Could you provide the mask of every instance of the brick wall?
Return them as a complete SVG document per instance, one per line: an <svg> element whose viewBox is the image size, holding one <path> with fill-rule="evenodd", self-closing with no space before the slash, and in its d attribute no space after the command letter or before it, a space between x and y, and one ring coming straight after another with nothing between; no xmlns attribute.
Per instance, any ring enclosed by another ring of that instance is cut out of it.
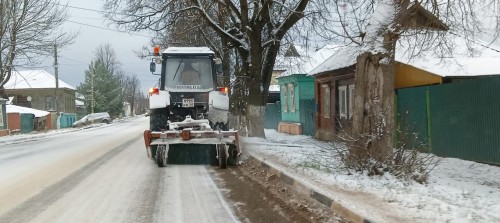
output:
<svg viewBox="0 0 500 223"><path fill-rule="evenodd" d="M6 130L0 130L0 137L9 135L9 130L8 129Z"/></svg>
<svg viewBox="0 0 500 223"><path fill-rule="evenodd" d="M7 114L8 118L8 129L11 131L19 131L21 128L21 123L20 114L18 113L9 113Z"/></svg>

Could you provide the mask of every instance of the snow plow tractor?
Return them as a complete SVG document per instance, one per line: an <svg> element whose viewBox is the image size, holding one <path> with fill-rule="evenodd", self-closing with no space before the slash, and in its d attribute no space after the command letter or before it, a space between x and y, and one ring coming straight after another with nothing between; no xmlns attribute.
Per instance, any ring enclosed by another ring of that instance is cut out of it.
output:
<svg viewBox="0 0 500 223"><path fill-rule="evenodd" d="M217 77L221 72L221 66L220 59L215 59L213 51L206 47L170 47L160 53L159 47L155 47L153 57L150 66L150 71L155 74L157 64L162 66L158 86L151 89L149 95L150 111L150 129L144 132L144 138L148 157L154 160L159 167L164 167L168 164L217 164L222 168L227 168L227 165L235 165L241 152L239 144L238 132L228 130L228 115L229 101L226 87L217 87Z"/></svg>

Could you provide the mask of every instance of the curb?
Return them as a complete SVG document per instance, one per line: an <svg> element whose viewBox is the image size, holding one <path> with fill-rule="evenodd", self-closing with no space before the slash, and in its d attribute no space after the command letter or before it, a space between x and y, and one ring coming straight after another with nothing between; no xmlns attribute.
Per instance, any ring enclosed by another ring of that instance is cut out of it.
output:
<svg viewBox="0 0 500 223"><path fill-rule="evenodd" d="M356 213L348 208L337 202L335 202L335 199L324 194L320 192L315 188L305 185L298 180L296 176L292 176L282 171L273 164L268 162L264 159L256 156L252 154L248 154L249 157L248 162L253 162L262 167L267 169L271 172L278 175L280 180L284 183L290 186L297 192L304 196L308 197L315 200L325 206L331 209L332 211L348 221L348 222L359 223L372 223L374 222Z"/></svg>

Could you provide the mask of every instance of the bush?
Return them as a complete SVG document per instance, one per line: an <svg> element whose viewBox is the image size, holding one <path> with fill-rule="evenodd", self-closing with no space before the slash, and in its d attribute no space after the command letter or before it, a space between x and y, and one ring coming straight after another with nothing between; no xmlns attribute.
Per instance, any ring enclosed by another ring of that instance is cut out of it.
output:
<svg viewBox="0 0 500 223"><path fill-rule="evenodd" d="M380 151L384 149L370 149L369 145L373 140L377 136L368 134L354 136L346 131L342 131L337 137L338 144L334 144L334 148L338 154L341 162L346 171L350 174L354 171L357 172L366 172L369 176L376 175L382 175L385 173L389 173L398 178L408 180L413 180L419 183L426 183L428 178L429 174L439 162L438 158L432 154L428 153L426 146L421 143L417 135L413 132L409 131L407 125L403 128L398 125L397 132L397 136L395 148L388 154L380 158Z"/></svg>

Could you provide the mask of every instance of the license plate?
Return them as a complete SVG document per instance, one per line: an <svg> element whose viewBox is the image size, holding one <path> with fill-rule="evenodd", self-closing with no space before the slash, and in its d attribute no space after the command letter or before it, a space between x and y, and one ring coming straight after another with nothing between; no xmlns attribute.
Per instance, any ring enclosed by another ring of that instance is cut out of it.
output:
<svg viewBox="0 0 500 223"><path fill-rule="evenodd" d="M194 99L183 99L182 103L182 107L194 107Z"/></svg>

